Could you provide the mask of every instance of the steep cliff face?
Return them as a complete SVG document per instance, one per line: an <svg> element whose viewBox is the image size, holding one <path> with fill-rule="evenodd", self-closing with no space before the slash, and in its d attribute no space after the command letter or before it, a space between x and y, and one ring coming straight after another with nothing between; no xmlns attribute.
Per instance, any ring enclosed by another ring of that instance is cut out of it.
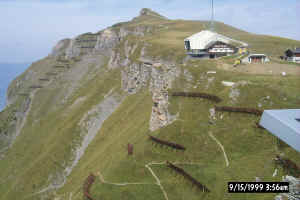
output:
<svg viewBox="0 0 300 200"><path fill-rule="evenodd" d="M66 49L71 45L71 41L73 40L68 39L64 39L60 41L53 47L51 54L53 56L59 56L62 52L66 51Z"/></svg>
<svg viewBox="0 0 300 200"><path fill-rule="evenodd" d="M206 92L220 96L223 100L224 105L247 106L257 107L257 102L267 95L272 97L272 103L258 102L266 108L270 108L274 105L292 107L297 106L300 97L297 93L300 82L295 76L282 80L268 76L258 77L217 69L216 64L223 61L187 60L182 44L183 38L198 30L205 23L190 21L176 21L170 20L148 9L142 9L139 16L131 21L117 24L96 33L86 33L71 39L65 39L58 42L49 56L35 63L24 73L12 82L7 93L9 106L0 114L0 199L53 199L57 200L70 199L83 199L82 184L89 173L97 173L114 182L144 183L135 187L125 188L123 193L119 188L112 192L110 185L102 183L97 179L91 190L96 199L118 199L120 194L123 199L145 198L165 199L159 185L153 178L147 169L155 162L167 160L191 164L189 170L210 188L215 188L211 195L202 195L203 199L230 199L224 191L223 182L239 178L252 180L256 176L267 177L273 168L271 164L265 165L266 156L271 158L274 153L273 148L265 149L264 145L272 146L272 138L251 126L259 119L215 113L214 103L205 100L173 98L170 93L174 91ZM165 192L172 199L179 199L183 196L189 199L198 199L199 195L184 186L179 189L174 186L176 180L168 174L163 164L156 163L153 172L161 179ZM172 151L157 150L148 143L148 133L182 144L187 147L187 151L182 155ZM230 169L224 165L223 151L215 150L219 147L207 132L213 132L224 145L230 161ZM243 38L246 33L226 26L225 33L229 32ZM134 145L134 156L128 157L126 148L129 142ZM221 84L223 80L246 84L237 84L231 88L226 87ZM298 158L296 153L289 148L284 153L293 158ZM286 88L279 88L283 81ZM257 95L248 95L250 90ZM206 73L215 70L215 74ZM241 170L243 165L248 170ZM243 158L247 155L249 162ZM283 97L290 101L282 101Z"/></svg>

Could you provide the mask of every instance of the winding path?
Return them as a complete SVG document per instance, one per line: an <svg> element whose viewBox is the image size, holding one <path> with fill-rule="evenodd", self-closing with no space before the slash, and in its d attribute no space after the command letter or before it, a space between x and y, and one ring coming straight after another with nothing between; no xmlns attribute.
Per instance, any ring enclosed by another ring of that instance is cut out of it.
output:
<svg viewBox="0 0 300 200"><path fill-rule="evenodd" d="M145 167L149 170L152 175L156 180L156 184L160 187L163 193L166 200L169 200L167 193L161 183L159 178L158 178L154 172L151 168L150 166L153 165L157 165L166 164L164 163L156 163L152 162L145 165Z"/></svg>
<svg viewBox="0 0 300 200"><path fill-rule="evenodd" d="M98 175L101 182L107 184L118 186L136 185L158 185L162 191L164 196L166 200L169 200L167 193L162 185L160 180L156 174L154 172L150 166L153 165L163 165L166 163L164 162L157 163L155 162L151 162L145 165L145 166L150 172L155 179L156 181L156 183L152 183L136 182L128 183L130 182L119 183L115 183L106 181L100 171L97 172L97 176Z"/></svg>
<svg viewBox="0 0 300 200"><path fill-rule="evenodd" d="M226 154L225 150L223 146L211 132L209 132L209 136L215 141L217 141L215 142L219 145L223 152L226 164L227 168L229 165L229 163L228 158Z"/></svg>
<svg viewBox="0 0 300 200"><path fill-rule="evenodd" d="M159 178L154 172L152 168L149 166L156 165L166 165L166 162L151 162L145 165L145 166L150 172L156 181L156 183L135 182L129 183L130 182L116 183L110 182L105 180L103 176L100 171L97 172L97 176L98 175L101 182L105 184L108 184L118 186L136 185L158 185L162 191L165 199L168 200L169 200L167 193L164 188ZM190 162L171 162L178 165L201 165L200 163Z"/></svg>
<svg viewBox="0 0 300 200"><path fill-rule="evenodd" d="M115 183L106 181L100 171L98 171L97 174L98 175L100 180L102 183L116 186L120 186L135 185L153 185L156 183L148 183L136 182L128 183L130 182L119 183Z"/></svg>
<svg viewBox="0 0 300 200"><path fill-rule="evenodd" d="M100 171L99 171L96 173L102 183L117 186L137 185L158 185L163 193L165 200L169 200L167 193L164 188L159 178L155 173L151 167L153 165L166 165L166 162L151 162L145 165L145 166L150 172L156 181L155 183L137 182L131 182L115 183L107 181L104 178ZM27 199L38 194L40 194L52 189L54 189L56 188L52 185L49 186L37 192L27 196L24 198L22 199ZM201 165L201 163L193 162L172 162L173 164L180 165ZM72 191L70 194L69 192L69 199L72 200L73 197L77 198L76 197L80 194L80 190L79 190L73 195Z"/></svg>

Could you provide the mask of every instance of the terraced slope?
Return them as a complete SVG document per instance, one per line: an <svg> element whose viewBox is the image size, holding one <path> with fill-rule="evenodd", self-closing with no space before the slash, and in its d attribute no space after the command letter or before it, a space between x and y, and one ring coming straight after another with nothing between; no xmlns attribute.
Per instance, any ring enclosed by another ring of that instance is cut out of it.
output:
<svg viewBox="0 0 300 200"><path fill-rule="evenodd" d="M281 176L287 174L280 168L277 176L272 176L276 167L272 160L277 154L281 154L297 163L300 162L299 154L285 144L276 145L275 138L265 131L254 127L260 117L244 114L215 112L214 105L225 106L250 107L258 109L283 108L299 108L300 104L299 86L300 80L298 76L259 75L239 72L226 71L222 66L227 60L186 60L182 40L192 33L203 30L207 22L177 20L170 20L145 8L139 16L131 21L114 25L93 35L92 41L85 41L94 48L82 48L80 40L91 40L85 34L73 39L65 39L56 45L51 55L35 63L23 74L11 83L8 94L10 104L0 115L1 154L0 167L0 199L84 199L83 184L91 173L97 176L89 191L94 199L223 199L273 199L276 194L252 195L227 193L227 181L254 181L257 176L264 181L281 180ZM217 29L220 33L249 43L253 51L259 50L275 57L281 54L281 50L300 42L286 39L251 34L217 22ZM206 193L193 188L189 182L174 174L165 164L167 160L179 166L208 188L212 192ZM218 103L205 99L176 97L170 96L174 92L201 92L215 95L221 98L222 102ZM183 152L154 145L149 139L149 134L166 141L171 141L187 148ZM127 147L128 143L133 144L133 156L128 156ZM227 87L222 84L223 80L237 83L232 87ZM207 71L217 71L208 75ZM297 64L288 66L298 68ZM41 78L50 80L41 82Z"/></svg>

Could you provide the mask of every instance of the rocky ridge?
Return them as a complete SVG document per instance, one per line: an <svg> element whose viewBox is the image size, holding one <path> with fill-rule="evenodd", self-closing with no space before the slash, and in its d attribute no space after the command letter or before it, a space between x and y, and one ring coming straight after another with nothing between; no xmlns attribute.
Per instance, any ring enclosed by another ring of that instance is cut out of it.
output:
<svg viewBox="0 0 300 200"><path fill-rule="evenodd" d="M143 88L148 88L152 95L153 104L149 124L149 130L154 131L171 123L177 118L169 114L168 109L168 91L172 86L172 82L179 76L180 72L174 63L164 60L157 60L147 55L147 43L142 42L130 43L127 36L140 38L154 31L153 27L142 25L131 28L121 26L117 28L111 27L97 33L86 33L72 39L64 39L58 42L54 47L50 55L46 59L49 64L55 61L56 65L70 66L54 73L52 68L38 68L40 63L36 63L36 67L32 67L18 79L14 83L9 90L8 100L9 104L14 105L19 98L18 93L25 92L25 88L33 85L39 86L38 78L40 74L55 73L57 77L40 87L57 88L61 88L59 93L57 93L54 102L55 106L51 108L53 111L68 103L73 94L79 89L83 80L87 81L93 78L91 72L95 72L107 61L107 65L108 69L121 69L121 80L122 90L129 95L135 94ZM114 97L106 97L103 101L99 103L100 107L86 113L78 126L82 127L81 134L87 132L87 134L82 135L83 141L73 149L72 163L67 162L61 163L63 170L54 173L49 175L47 186L34 193L33 195L41 195L57 189L63 186L72 170L77 164L87 147L101 127L102 122L111 115L121 102L114 100ZM17 135L12 133L13 137L10 137L8 142L11 146L26 122L28 112L35 113L39 112L31 109L35 96L40 95L37 88L34 93L28 90L28 96L24 96L24 101L20 104L19 111L15 113L16 118L16 122L12 122L12 126L16 131ZM150 15L156 17L161 17L156 15L148 10L141 10L141 16ZM133 54L138 55L138 58L132 59ZM92 68L87 67L91 65L96 66ZM6 148L1 153L5 154ZM108 111L103 113L103 109Z"/></svg>
<svg viewBox="0 0 300 200"><path fill-rule="evenodd" d="M82 35L70 40L66 39L59 42L53 49L52 56L64 56L65 59L71 59L77 57L82 54L93 54L102 53L109 57L108 67L112 69L122 67L122 89L130 94L134 94L149 83L149 89L152 94L153 105L149 129L153 131L170 124L177 117L169 115L168 108L168 91L166 91L172 87L172 81L179 76L180 72L174 63L163 60L156 60L146 55L147 43L136 43L130 46L126 36L143 37L153 31L153 27L141 25L133 28L123 27L116 29L110 27L93 35L97 35L97 40L92 46L92 48L82 52L81 43L76 43L82 36ZM167 19L148 9L142 9L139 16L152 16ZM143 46L138 53L139 57L136 61L130 58L132 54L136 53L138 45ZM124 49L115 49L123 43ZM138 19L140 17L136 17L133 21Z"/></svg>

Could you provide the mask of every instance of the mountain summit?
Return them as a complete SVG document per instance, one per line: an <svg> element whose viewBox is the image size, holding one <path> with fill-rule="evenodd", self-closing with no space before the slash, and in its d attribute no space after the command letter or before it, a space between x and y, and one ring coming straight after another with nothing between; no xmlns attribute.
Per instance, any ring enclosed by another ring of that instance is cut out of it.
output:
<svg viewBox="0 0 300 200"><path fill-rule="evenodd" d="M150 9L148 8L144 8L142 9L141 9L139 17L140 16L148 16L157 17L165 19L167 19L167 18Z"/></svg>

